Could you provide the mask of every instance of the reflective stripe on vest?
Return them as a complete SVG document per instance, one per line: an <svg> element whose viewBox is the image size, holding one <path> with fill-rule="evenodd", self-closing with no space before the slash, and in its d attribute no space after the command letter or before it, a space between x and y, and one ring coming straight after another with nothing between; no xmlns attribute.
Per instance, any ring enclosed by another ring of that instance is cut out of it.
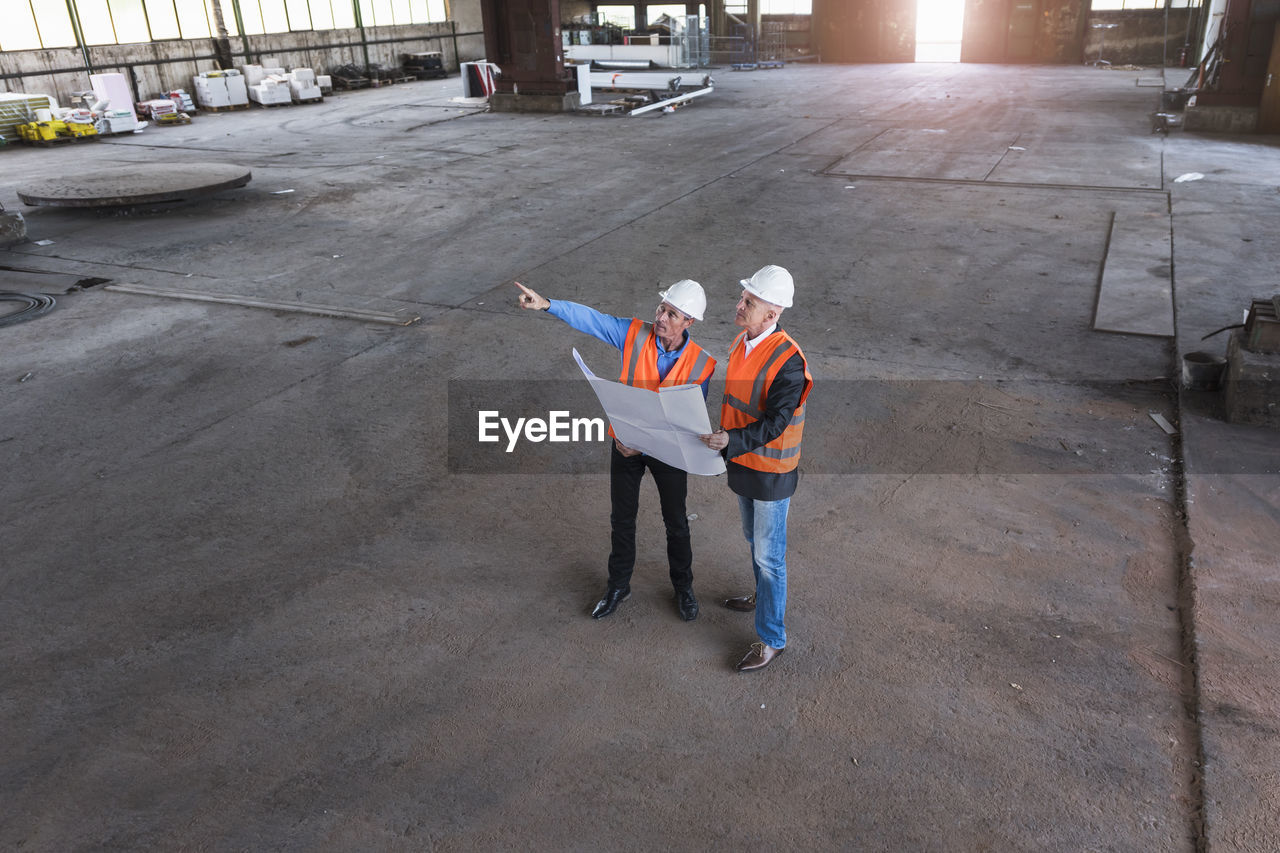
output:
<svg viewBox="0 0 1280 853"><path fill-rule="evenodd" d="M785 473L798 467L801 450L806 401L813 382L801 349L785 332L779 331L757 345L750 356L745 355L746 333L739 335L731 349L721 415L721 427L728 429L742 428L758 421L767 408L767 392L785 362L794 354L799 354L804 365L805 384L799 402L782 434L764 446L735 457L731 461L752 469L772 473ZM743 400L740 395L750 386L750 400Z"/></svg>
<svg viewBox="0 0 1280 853"><path fill-rule="evenodd" d="M717 362L692 340L687 341L680 356L664 378L660 378L657 366L658 354L653 324L633 319L622 349L623 357L619 381L628 385L656 390L660 387L688 384L700 384L710 378Z"/></svg>

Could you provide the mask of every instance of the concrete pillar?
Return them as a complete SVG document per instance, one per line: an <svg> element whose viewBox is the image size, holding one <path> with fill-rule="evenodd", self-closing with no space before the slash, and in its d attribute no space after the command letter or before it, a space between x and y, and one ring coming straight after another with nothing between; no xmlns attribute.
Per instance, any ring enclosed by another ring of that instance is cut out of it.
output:
<svg viewBox="0 0 1280 853"><path fill-rule="evenodd" d="M496 111L560 112L576 110L580 104L575 79L564 68L559 0L481 0L487 59L497 64L501 72L495 81L495 92L490 98L490 107Z"/></svg>
<svg viewBox="0 0 1280 853"><path fill-rule="evenodd" d="M1222 43L1222 64L1217 87L1212 91L1200 91L1196 97L1197 107L1220 107L1224 106L1256 108L1260 102L1266 71L1266 53L1276 20L1274 11L1269 15L1254 15L1254 0L1227 0L1223 16L1218 25L1210 27L1225 34Z"/></svg>

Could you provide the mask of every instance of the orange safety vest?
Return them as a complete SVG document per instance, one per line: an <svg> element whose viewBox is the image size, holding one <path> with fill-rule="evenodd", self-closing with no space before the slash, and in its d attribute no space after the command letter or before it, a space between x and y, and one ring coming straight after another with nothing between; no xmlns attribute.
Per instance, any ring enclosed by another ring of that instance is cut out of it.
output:
<svg viewBox="0 0 1280 853"><path fill-rule="evenodd" d="M645 388L656 392L659 388L689 384L700 384L711 377L717 362L699 346L691 340L687 342L680 357L668 372L665 378L660 378L657 366L657 347L653 324L633 318L622 351L622 368L618 381L636 387ZM608 432L612 438L614 433L611 425Z"/></svg>
<svg viewBox="0 0 1280 853"><path fill-rule="evenodd" d="M735 340L730 352L720 422L723 429L743 428L758 421L765 413L768 391L782 366L792 355L798 353L804 363L805 383L800 400L786 428L779 437L765 445L733 458L732 461L745 467L768 473L785 473L796 469L800 459L806 400L813 384L804 356L798 345L786 332L779 330L754 347L749 356L745 354L746 332L741 333Z"/></svg>

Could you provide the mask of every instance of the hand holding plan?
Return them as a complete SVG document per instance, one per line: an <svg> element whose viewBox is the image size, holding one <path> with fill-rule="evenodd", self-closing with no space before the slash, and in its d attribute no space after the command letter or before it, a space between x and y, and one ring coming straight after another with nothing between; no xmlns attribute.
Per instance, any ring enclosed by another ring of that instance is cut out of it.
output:
<svg viewBox="0 0 1280 853"><path fill-rule="evenodd" d="M575 348L572 354L601 403L618 439L622 444L650 455L665 463L694 474L711 476L725 472L725 465L721 456L703 443L700 436L711 432L705 401L699 385L685 385L661 388L658 393L599 378L590 371Z"/></svg>

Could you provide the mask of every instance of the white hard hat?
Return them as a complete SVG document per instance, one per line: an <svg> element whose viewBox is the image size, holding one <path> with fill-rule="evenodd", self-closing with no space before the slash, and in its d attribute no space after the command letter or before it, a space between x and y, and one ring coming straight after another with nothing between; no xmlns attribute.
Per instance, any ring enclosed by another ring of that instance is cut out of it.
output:
<svg viewBox="0 0 1280 853"><path fill-rule="evenodd" d="M685 279L677 282L659 293L660 298L696 321L702 321L706 305L706 299L702 286L697 282L689 279Z"/></svg>
<svg viewBox="0 0 1280 853"><path fill-rule="evenodd" d="M744 289L767 302L782 308L788 308L792 306L794 291L794 283L791 274L785 269L776 265L766 265L760 269L749 279L744 279L739 282Z"/></svg>

